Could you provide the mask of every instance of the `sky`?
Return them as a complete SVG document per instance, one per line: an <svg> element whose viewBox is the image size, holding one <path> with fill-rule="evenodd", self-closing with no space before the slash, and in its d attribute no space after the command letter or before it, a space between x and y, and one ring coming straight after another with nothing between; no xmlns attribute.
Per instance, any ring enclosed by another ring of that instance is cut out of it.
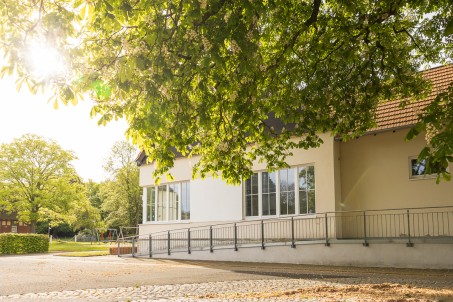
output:
<svg viewBox="0 0 453 302"><path fill-rule="evenodd" d="M97 118L91 119L89 115L92 105L92 101L87 99L79 102L76 106L59 104L59 108L55 110L52 104L47 102L50 96L39 93L35 95L31 94L25 84L19 94L16 90L14 80L5 76L0 82L0 143L9 143L14 139L28 133L36 134L45 138L55 140L64 150L72 150L78 158L72 163L81 177L86 181L90 179L99 182L107 178L108 174L103 169L104 163L114 143L126 139L124 134L127 128L127 123L123 120L110 122L105 126L97 126Z"/></svg>

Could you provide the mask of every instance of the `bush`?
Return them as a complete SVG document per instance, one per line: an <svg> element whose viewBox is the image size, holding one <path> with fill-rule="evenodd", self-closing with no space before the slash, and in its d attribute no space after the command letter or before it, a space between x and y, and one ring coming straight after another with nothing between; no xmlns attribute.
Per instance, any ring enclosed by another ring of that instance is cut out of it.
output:
<svg viewBox="0 0 453 302"><path fill-rule="evenodd" d="M55 238L59 238L64 237L69 238L73 237L76 233L71 228L69 224L65 223L62 224L56 227L54 227L50 230L50 234ZM48 228L49 224L46 222L38 222L36 228L36 233L41 234L48 234L49 230Z"/></svg>
<svg viewBox="0 0 453 302"><path fill-rule="evenodd" d="M93 230L87 229L86 229L79 231L80 232L76 235L77 237L77 241L80 242L85 242L98 241L98 240Z"/></svg>
<svg viewBox="0 0 453 302"><path fill-rule="evenodd" d="M0 254L16 254L39 253L48 252L49 246L49 239L46 235L30 234L17 234L7 233L5 234L0 234Z"/></svg>

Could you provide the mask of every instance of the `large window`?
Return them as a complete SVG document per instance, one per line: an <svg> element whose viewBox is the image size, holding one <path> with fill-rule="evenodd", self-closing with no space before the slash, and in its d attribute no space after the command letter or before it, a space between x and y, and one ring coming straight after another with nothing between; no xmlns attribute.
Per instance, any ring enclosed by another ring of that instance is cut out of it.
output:
<svg viewBox="0 0 453 302"><path fill-rule="evenodd" d="M186 220L190 219L190 182L181 182L179 183L175 183L149 187L145 188L146 199L146 203L144 207L146 213L145 217L147 222L156 221L173 221Z"/></svg>
<svg viewBox="0 0 453 302"><path fill-rule="evenodd" d="M315 213L315 189L314 166L308 166L306 167L299 167L298 171L299 187L299 213L303 214L310 213Z"/></svg>
<svg viewBox="0 0 453 302"><path fill-rule="evenodd" d="M272 215L276 215L276 199L277 201L276 194L277 188L276 173L274 172L262 172L262 215L265 216Z"/></svg>
<svg viewBox="0 0 453 302"><path fill-rule="evenodd" d="M280 182L279 181L280 186L280 215L295 214L295 178L294 180L295 172L294 167L289 169L279 170Z"/></svg>
<svg viewBox="0 0 453 302"><path fill-rule="evenodd" d="M246 204L246 216L259 216L258 193L258 174L254 173L251 178L249 178L246 182L246 190L245 194Z"/></svg>
<svg viewBox="0 0 453 302"><path fill-rule="evenodd" d="M244 182L244 196L245 216L249 217L270 216L283 215L306 214L315 213L316 198L315 193L315 167L311 165L293 167L273 172L258 172Z"/></svg>

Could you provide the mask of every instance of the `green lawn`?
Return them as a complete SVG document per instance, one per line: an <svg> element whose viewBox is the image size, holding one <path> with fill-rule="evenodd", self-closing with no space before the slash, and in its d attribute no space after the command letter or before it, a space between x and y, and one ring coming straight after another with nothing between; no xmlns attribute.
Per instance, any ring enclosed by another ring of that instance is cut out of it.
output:
<svg viewBox="0 0 453 302"><path fill-rule="evenodd" d="M56 256L69 257L84 257L103 256L111 254L108 252L110 251L87 251L83 252L67 252L56 254Z"/></svg>
<svg viewBox="0 0 453 302"><path fill-rule="evenodd" d="M108 251L111 244L107 243L95 243L91 244L90 242L80 242L62 241L58 240L58 241L54 240L49 246L49 252L76 252L99 251ZM111 245L114 246L114 244Z"/></svg>

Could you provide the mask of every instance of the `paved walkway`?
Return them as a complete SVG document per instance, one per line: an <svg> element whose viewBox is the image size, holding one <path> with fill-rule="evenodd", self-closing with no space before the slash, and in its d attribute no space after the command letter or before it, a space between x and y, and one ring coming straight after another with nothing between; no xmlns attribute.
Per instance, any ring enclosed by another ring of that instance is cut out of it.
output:
<svg viewBox="0 0 453 302"><path fill-rule="evenodd" d="M186 302L199 301L243 301L245 298L223 298L219 299L203 298L214 294L224 294L258 292L267 292L272 289L277 290L296 290L305 287L309 287L317 285L330 285L333 283L318 281L314 281L298 279L287 279L283 280L260 280L242 281L214 282L190 284L183 284L156 286L122 287L115 288L95 289L41 293L33 293L18 295L12 295L0 297L0 301L59 301L63 300L72 301L182 301ZM282 299L276 298L267 299L263 298L257 300L277 301ZM302 299L295 299L294 301L302 301Z"/></svg>
<svg viewBox="0 0 453 302"><path fill-rule="evenodd" d="M52 255L33 255L29 256L0 256L0 301L356 301L349 295L338 300L330 295L320 295L304 294L304 290L333 292L337 289L351 291L359 291L359 287L375 284L382 294L390 290L406 291L403 297L413 294L412 288L425 288L449 291L443 295L448 298L453 292L453 272L445 270L414 270L338 267L274 264L240 263L194 261L170 261L166 260L118 258L114 256L82 258L59 257ZM377 295L374 287L368 295ZM359 301L375 301L371 298ZM392 289L393 284L400 287ZM381 284L390 284L383 288ZM400 301L419 301L421 300L404 300ZM282 293L277 295L271 293Z"/></svg>

